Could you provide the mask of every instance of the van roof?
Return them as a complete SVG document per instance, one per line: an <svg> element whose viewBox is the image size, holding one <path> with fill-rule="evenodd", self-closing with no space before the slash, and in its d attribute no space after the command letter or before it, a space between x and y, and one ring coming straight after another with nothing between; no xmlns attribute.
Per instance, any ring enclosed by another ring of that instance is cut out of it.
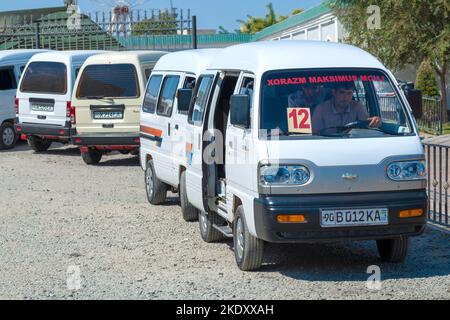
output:
<svg viewBox="0 0 450 320"><path fill-rule="evenodd" d="M30 62L37 61L53 61L70 63L71 61L79 59L83 60L92 55L97 54L103 53L105 51L76 50L78 51L51 51L37 54L33 56L30 60Z"/></svg>
<svg viewBox="0 0 450 320"><path fill-rule="evenodd" d="M49 50L35 49L15 49L13 50L4 50L0 51L0 62L17 60L18 59L29 59L34 55L38 54L39 53L46 52Z"/></svg>
<svg viewBox="0 0 450 320"><path fill-rule="evenodd" d="M154 68L154 71L180 71L192 73L198 76L202 70L206 69L213 59L222 49L199 49L197 50L189 50L170 53L160 58Z"/></svg>
<svg viewBox="0 0 450 320"><path fill-rule="evenodd" d="M264 41L231 46L222 50L218 53L207 69L247 70L256 74L261 74L269 70L291 69L314 68L330 68L351 67L378 68L385 69L383 65L372 55L354 46L336 43L317 41L296 40Z"/></svg>
<svg viewBox="0 0 450 320"><path fill-rule="evenodd" d="M93 56L92 56L86 60L86 64L101 64L124 63L135 63L139 64L147 62L156 62L159 58L168 53L163 51L120 51L118 52L109 52Z"/></svg>

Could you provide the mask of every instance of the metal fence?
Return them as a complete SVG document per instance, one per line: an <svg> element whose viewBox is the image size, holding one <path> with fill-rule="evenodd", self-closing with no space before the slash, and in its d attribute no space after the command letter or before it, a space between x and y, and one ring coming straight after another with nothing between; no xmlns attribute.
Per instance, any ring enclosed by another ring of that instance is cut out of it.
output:
<svg viewBox="0 0 450 320"><path fill-rule="evenodd" d="M449 156L450 146L447 146L429 143L424 143L428 177L427 190L429 198L428 209L428 217L430 221L447 226L450 226L449 222L450 202L450 179L449 164L450 160Z"/></svg>
<svg viewBox="0 0 450 320"><path fill-rule="evenodd" d="M417 122L420 129L428 133L439 135L443 134L443 125L447 119L443 119L442 114L442 105L440 99L427 97L422 97L423 105L423 114L421 118L417 119Z"/></svg>
<svg viewBox="0 0 450 320"><path fill-rule="evenodd" d="M196 28L195 17L191 17L190 10L185 11L181 10L130 10L126 8L117 8L110 12L97 12L88 14L66 11L55 12L37 17L32 15L22 17L12 16L0 22L0 50L17 49L46 48L56 50L120 50L127 49L126 45L136 39L145 38L149 41L141 41L139 48L143 49L180 50L196 47ZM183 41L173 41L174 37L181 37Z"/></svg>

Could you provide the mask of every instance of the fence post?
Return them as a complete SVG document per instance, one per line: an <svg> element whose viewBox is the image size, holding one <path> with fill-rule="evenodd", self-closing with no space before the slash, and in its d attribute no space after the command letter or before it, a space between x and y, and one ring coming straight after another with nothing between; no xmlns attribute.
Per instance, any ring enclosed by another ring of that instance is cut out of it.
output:
<svg viewBox="0 0 450 320"><path fill-rule="evenodd" d="M36 49L40 49L41 48L40 35L40 23L38 22L35 23L36 27Z"/></svg>
<svg viewBox="0 0 450 320"><path fill-rule="evenodd" d="M192 18L192 37L193 49L197 49L197 20L195 15L193 15Z"/></svg>

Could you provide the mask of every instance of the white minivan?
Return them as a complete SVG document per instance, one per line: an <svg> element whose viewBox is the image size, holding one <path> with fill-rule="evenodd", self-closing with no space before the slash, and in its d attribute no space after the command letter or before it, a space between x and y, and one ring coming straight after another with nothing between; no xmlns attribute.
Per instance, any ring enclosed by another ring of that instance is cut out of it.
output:
<svg viewBox="0 0 450 320"><path fill-rule="evenodd" d="M184 219L188 221L196 220L198 216L197 210L187 202L185 177L186 163L186 137L189 133L187 119L187 114L193 88L200 72L204 70L220 49L201 49L170 53L160 58L152 72L145 94L140 116L140 137L141 141L140 156L141 166L145 172L148 201L153 204L160 204L165 200L167 189L178 190Z"/></svg>
<svg viewBox="0 0 450 320"><path fill-rule="evenodd" d="M15 99L18 82L19 84L20 77L27 63L32 56L46 50L28 49L20 49L16 50L5 50L0 52L0 149L8 149L13 147L18 139L18 135L14 128L14 122L16 117L15 104Z"/></svg>
<svg viewBox="0 0 450 320"><path fill-rule="evenodd" d="M422 105L407 102L416 100L417 92L408 97L401 91L393 75L375 57L353 46L315 41L275 41L236 45L220 51L197 81L188 116L191 134L188 143L186 179L188 201L200 211L199 221L201 237L207 242L216 241L224 236L233 237L235 258L240 270L258 269L263 261L264 242L310 242L348 239L363 240L376 240L379 253L383 261L400 262L406 258L409 237L421 234L425 228L427 212L426 173L424 151L410 106L419 113Z"/></svg>
<svg viewBox="0 0 450 320"><path fill-rule="evenodd" d="M125 153L137 153L140 145L139 128L139 118L146 85L149 77L157 61L168 52L160 51L128 51L106 53L89 58L84 65L76 82L75 89L72 96L72 105L75 111L74 124L72 138L72 143L80 147L82 158L86 164L97 164L105 153L115 150Z"/></svg>
<svg viewBox="0 0 450 320"><path fill-rule="evenodd" d="M87 58L93 55L101 53L103 51L56 51L36 54L27 65L17 91L18 115L17 131L27 136L28 144L36 151L46 151L54 141L65 143L69 142L74 111L71 105L71 99L74 83L80 69Z"/></svg>

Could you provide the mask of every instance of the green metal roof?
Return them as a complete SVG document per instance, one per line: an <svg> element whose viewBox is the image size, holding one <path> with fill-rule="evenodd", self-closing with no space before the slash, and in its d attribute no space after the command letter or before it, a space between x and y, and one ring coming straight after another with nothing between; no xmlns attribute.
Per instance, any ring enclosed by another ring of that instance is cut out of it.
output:
<svg viewBox="0 0 450 320"><path fill-rule="evenodd" d="M257 41L268 36L301 24L325 14L332 11L329 5L330 0L326 0L318 6L311 8L296 15L291 16L285 20L273 25L268 27L257 33L252 36L252 41Z"/></svg>

